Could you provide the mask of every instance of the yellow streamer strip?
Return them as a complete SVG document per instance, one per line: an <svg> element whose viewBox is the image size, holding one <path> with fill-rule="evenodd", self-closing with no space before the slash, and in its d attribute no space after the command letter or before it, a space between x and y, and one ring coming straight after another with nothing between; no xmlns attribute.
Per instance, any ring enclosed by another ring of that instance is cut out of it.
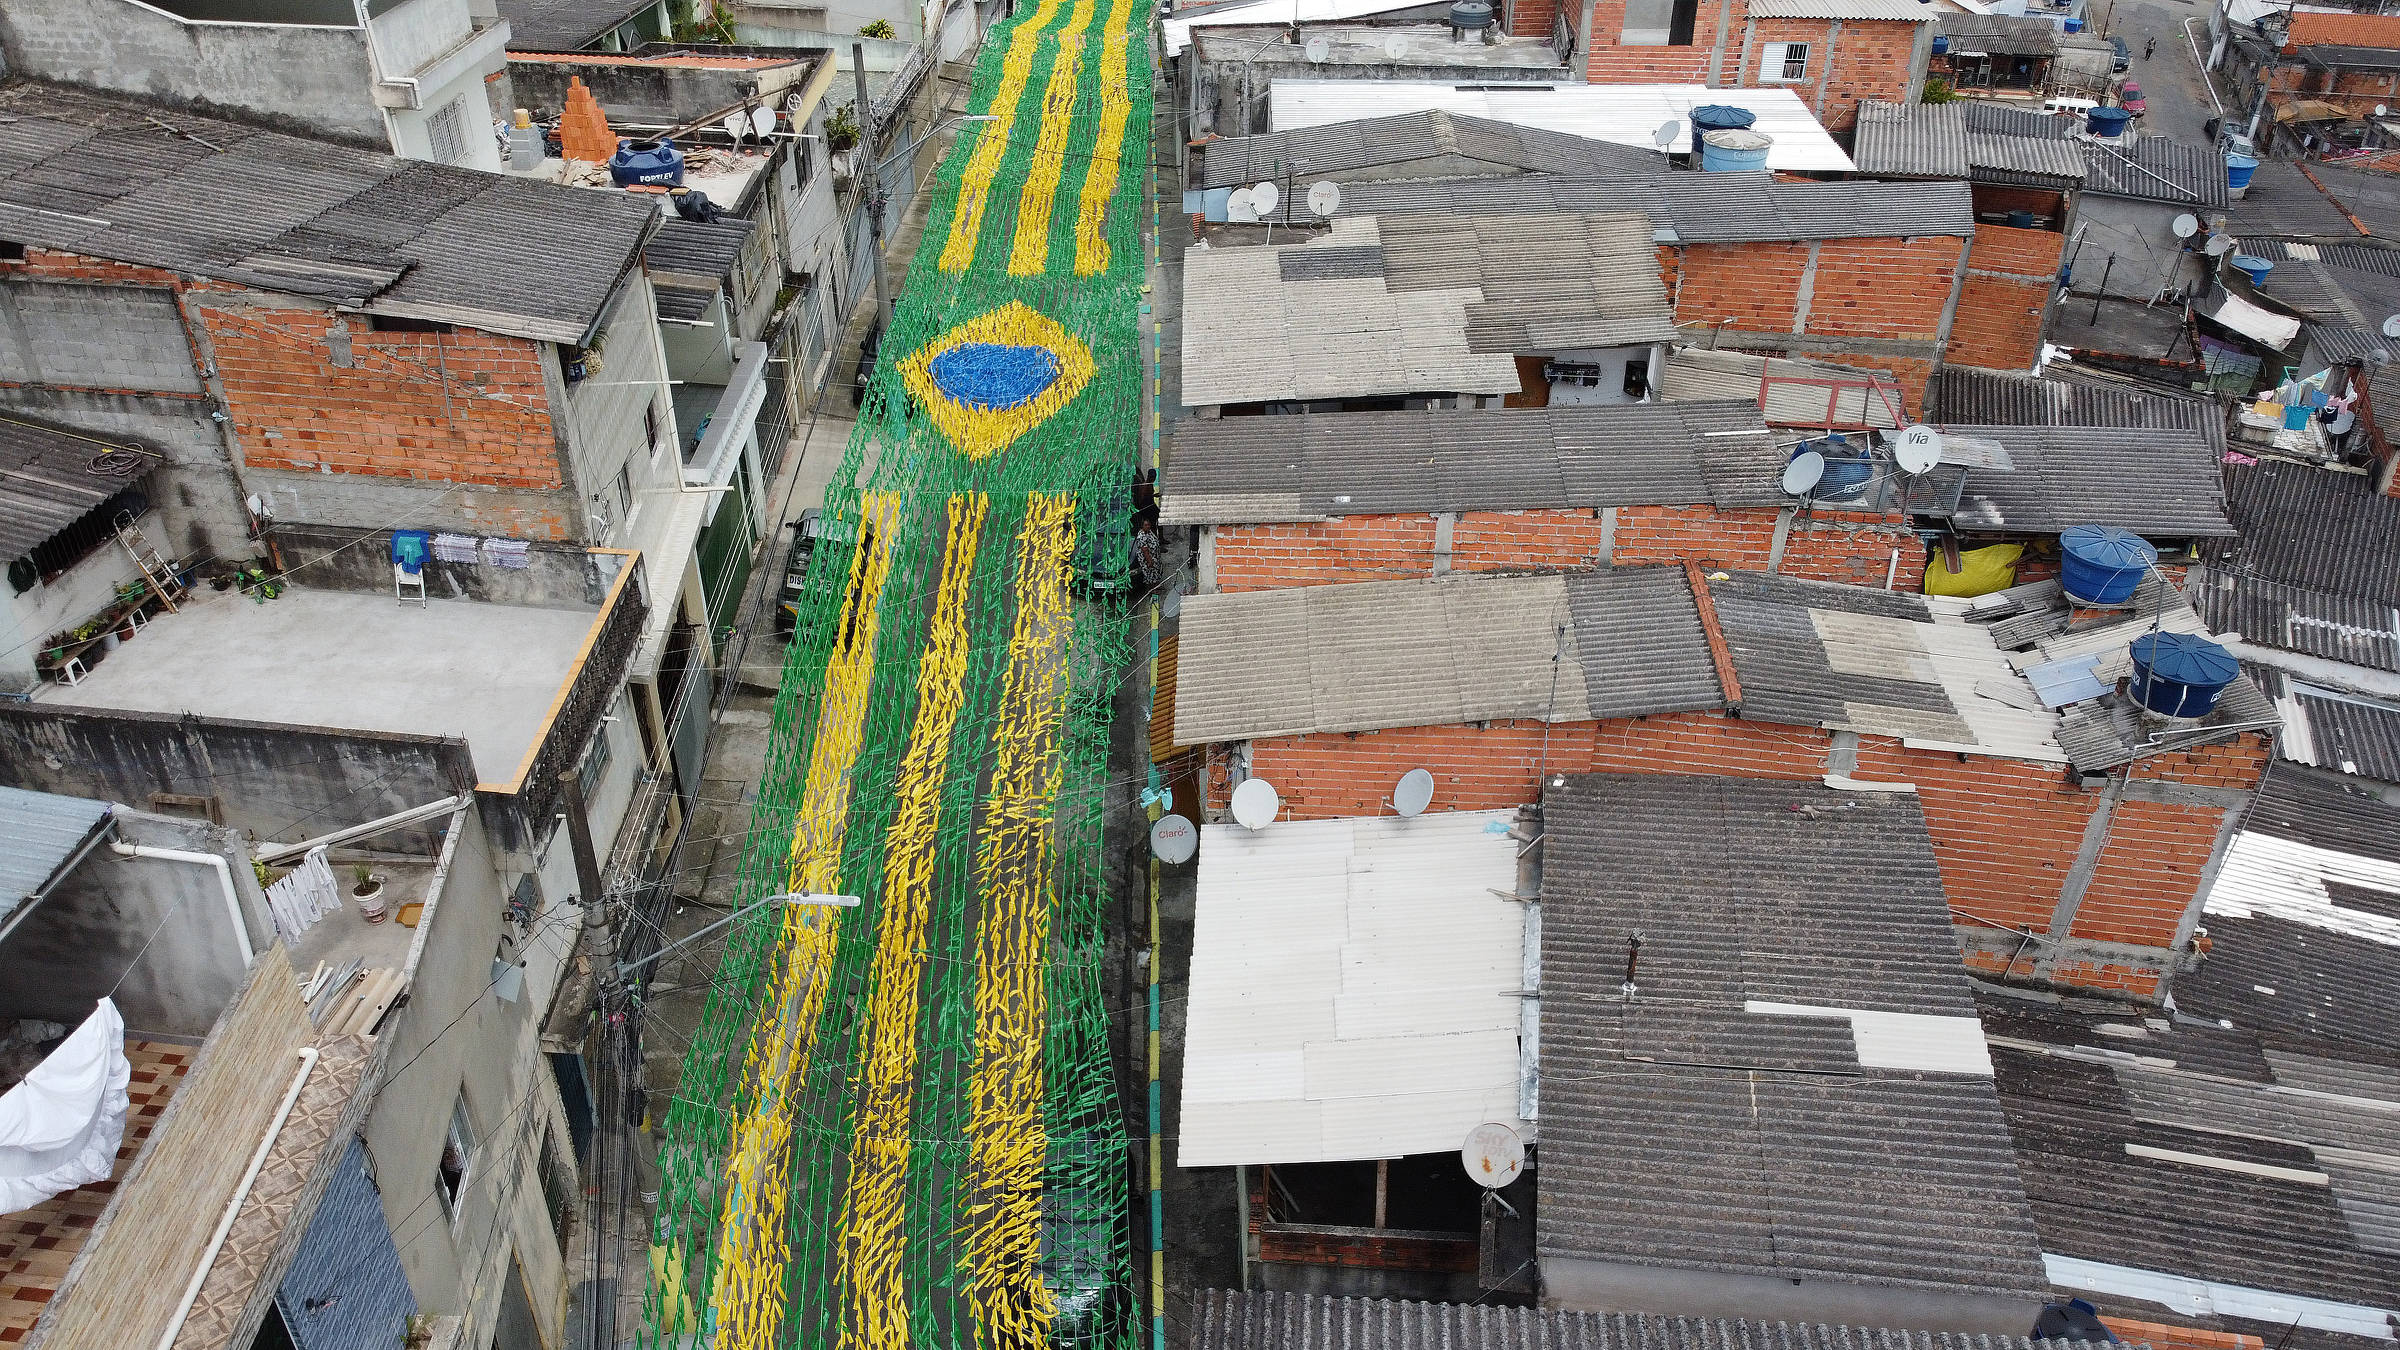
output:
<svg viewBox="0 0 2400 1350"><path fill-rule="evenodd" d="M1003 77L986 111L999 120L978 127L976 148L961 173L959 192L950 231L936 266L945 273L964 272L974 258L991 187L1004 159L1043 30L1056 16L1061 0L1043 0L1033 16L1014 30L1003 60Z"/></svg>
<svg viewBox="0 0 2400 1350"><path fill-rule="evenodd" d="M1128 45L1138 37L1128 29L1131 0L1113 0L1103 39L1105 46L1100 79L1102 102L1100 134L1080 191L1076 233L1075 273L1086 277L1106 271L1112 254L1106 236L1106 216L1120 173L1124 136L1133 103L1127 85Z"/></svg>
<svg viewBox="0 0 2400 1350"><path fill-rule="evenodd" d="M1034 494L1017 538L1016 611L996 727L993 779L978 842L977 881L984 913L978 935L977 1030L969 1145L974 1198L965 1216L970 1308L979 1346L989 1350L1038 1350L1046 1346L1056 1304L1039 1271L1041 1189L1046 1152L1043 1065L1052 840L1050 819L1060 775L1056 744L1066 688L1074 617L1068 587L1075 532L1072 495Z"/></svg>
<svg viewBox="0 0 2400 1350"><path fill-rule="evenodd" d="M765 1006L772 1010L750 1039L743 1097L750 1109L735 1125L726 1170L713 1305L718 1323L715 1350L771 1350L782 1322L789 1251L786 1215L791 1134L790 1089L806 1075L809 1033L822 1007L824 982L817 977L832 954L840 910L793 905L786 908L776 969ZM840 633L830 656L801 807L795 818L788 886L794 892L829 892L838 885L840 849L850 798L850 773L863 739L881 597L888 575L901 504L895 493L862 498L863 545L853 556Z"/></svg>
<svg viewBox="0 0 2400 1350"><path fill-rule="evenodd" d="M894 790L897 810L889 828L868 1026L856 1074L858 1102L842 1226L843 1263L850 1276L849 1313L841 1326L841 1344L875 1350L908 1350L907 1300L901 1273L903 1186L910 1159L910 1118L917 1058L920 989L943 780L968 664L967 601L988 500L977 494L950 498L947 547L927 645L918 673L916 714Z"/></svg>
<svg viewBox="0 0 2400 1350"><path fill-rule="evenodd" d="M1050 227L1056 191L1063 175L1068 138L1074 126L1080 59L1095 8L1094 0L1078 0L1069 23L1060 36L1052 74L1044 90L1039 137L1029 163L1027 179L1019 197L1015 237L1009 263L1009 274L1019 276L1041 275L1047 269Z"/></svg>

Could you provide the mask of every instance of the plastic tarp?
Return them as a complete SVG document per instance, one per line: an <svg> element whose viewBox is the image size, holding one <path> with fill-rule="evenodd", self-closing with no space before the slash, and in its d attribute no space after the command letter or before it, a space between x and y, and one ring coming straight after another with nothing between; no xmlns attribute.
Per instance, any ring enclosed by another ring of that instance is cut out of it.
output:
<svg viewBox="0 0 2400 1350"><path fill-rule="evenodd" d="M2298 319L2271 312L2228 292L2221 303L2208 317L2228 328L2278 351L2286 350L2299 334L2301 323Z"/></svg>
<svg viewBox="0 0 2400 1350"><path fill-rule="evenodd" d="M103 997L96 1011L17 1086L0 1098L0 1215L29 1209L58 1194L111 1177L127 1121L131 1067L125 1052L123 1019L112 1001Z"/></svg>

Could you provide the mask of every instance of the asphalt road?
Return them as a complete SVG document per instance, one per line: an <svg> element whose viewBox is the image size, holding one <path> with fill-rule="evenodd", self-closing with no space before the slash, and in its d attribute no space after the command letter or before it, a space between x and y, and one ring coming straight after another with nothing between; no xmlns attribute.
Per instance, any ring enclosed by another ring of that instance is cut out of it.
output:
<svg viewBox="0 0 2400 1350"><path fill-rule="evenodd" d="M2216 113L2193 46L2203 58L2207 51L2206 16L2209 8L2196 0L2117 0L2111 5L2104 2L2100 8L2107 35L2122 38L2133 54L2133 67L2127 77L2142 86L2149 110L2139 123L2140 130L2202 145L2207 142L2204 123ZM2157 38L2155 54L2146 60L2143 55L2147 40Z"/></svg>

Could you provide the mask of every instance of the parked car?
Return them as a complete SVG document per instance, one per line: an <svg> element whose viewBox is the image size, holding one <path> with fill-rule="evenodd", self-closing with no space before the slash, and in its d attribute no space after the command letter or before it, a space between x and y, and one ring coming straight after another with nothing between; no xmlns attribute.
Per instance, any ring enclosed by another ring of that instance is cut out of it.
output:
<svg viewBox="0 0 2400 1350"><path fill-rule="evenodd" d="M823 537L821 513L812 507L791 523L795 537L787 559L778 594L774 620L778 635L788 640L794 633L807 578L810 562L820 547Z"/></svg>
<svg viewBox="0 0 2400 1350"><path fill-rule="evenodd" d="M2113 52L2112 73L2123 74L2131 69L2131 55L2129 47L2121 38L2111 37L2109 41Z"/></svg>
<svg viewBox="0 0 2400 1350"><path fill-rule="evenodd" d="M2146 100L2139 85L2128 81L2122 87L2120 98L2120 106L2138 119L2147 114Z"/></svg>

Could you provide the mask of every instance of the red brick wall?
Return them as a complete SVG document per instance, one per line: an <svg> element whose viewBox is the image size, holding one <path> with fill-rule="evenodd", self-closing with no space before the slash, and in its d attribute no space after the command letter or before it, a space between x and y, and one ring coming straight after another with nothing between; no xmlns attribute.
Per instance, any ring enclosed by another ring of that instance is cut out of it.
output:
<svg viewBox="0 0 2400 1350"><path fill-rule="evenodd" d="M1226 592L1272 589L1294 586L1392 580L1431 574L1436 521L1432 515L1349 516L1322 522L1225 527L1214 531L1217 585Z"/></svg>
<svg viewBox="0 0 2400 1350"><path fill-rule="evenodd" d="M49 281L181 286L182 280L173 272L36 247L28 247L23 261L0 263L0 271Z"/></svg>
<svg viewBox="0 0 2400 1350"><path fill-rule="evenodd" d="M1613 561L1622 565L1697 562L1706 566L1762 570L1770 554L1776 513L1770 510L1721 510L1712 506L1644 506L1619 509Z"/></svg>
<svg viewBox="0 0 2400 1350"><path fill-rule="evenodd" d="M1832 42L1831 67L1822 92L1820 119L1830 130L1846 131L1855 126L1858 103L1869 99L1906 103L1917 25L1912 23L1873 21L1847 21Z"/></svg>
<svg viewBox="0 0 2400 1350"><path fill-rule="evenodd" d="M1944 235L1909 241L1893 238L1824 241L1816 247L1818 260L1805 325L1798 308L1811 245L1786 242L1687 245L1673 251L1681 256L1663 271L1679 326L1724 328L1749 333L1799 332L1817 336L1936 341L1965 241ZM1929 358L1823 353L1795 347L1787 351L1792 356L1889 371L1899 378L1908 412L1920 409L1933 364Z"/></svg>
<svg viewBox="0 0 2400 1350"><path fill-rule="evenodd" d="M1936 340L1966 241L1946 235L1907 241L1893 238L1824 241L1820 246L1814 290L1805 330L1812 334L1877 338Z"/></svg>
<svg viewBox="0 0 2400 1350"><path fill-rule="evenodd" d="M468 329L445 334L374 332L350 317L310 309L209 308L198 314L209 335L246 464L261 467L343 473L552 490L564 481L548 408L538 343ZM327 338L343 326L350 329L351 365L334 366Z"/></svg>
<svg viewBox="0 0 2400 1350"><path fill-rule="evenodd" d="M1589 509L1462 513L1453 528L1451 568L1460 572L1511 569L1575 569L1604 564L1602 543L1603 521Z"/></svg>
<svg viewBox="0 0 2400 1350"><path fill-rule="evenodd" d="M2030 369L2040 353L2043 315L2057 276L2066 236L2050 231L1978 224L1970 259L1970 274L1963 289L1946 353L1950 362L2009 371Z"/></svg>
<svg viewBox="0 0 2400 1350"><path fill-rule="evenodd" d="M1921 592L1928 551L1915 532L1897 521L1887 522L1868 517L1819 512L1811 523L1796 524L1788 536L1779 572L1798 578L1880 588L1889 580L1891 590ZM1898 556L1896 571L1892 559L1896 549Z"/></svg>
<svg viewBox="0 0 2400 1350"><path fill-rule="evenodd" d="M1706 82L1721 11L1732 5L1724 72L1726 84L1740 84L1732 68L1746 7L1741 0L1700 0L1695 19L1692 44L1683 46L1620 46L1624 26L1625 0L1594 0L1586 60L1588 78L1596 83Z"/></svg>
<svg viewBox="0 0 2400 1350"><path fill-rule="evenodd" d="M1558 0L1510 0L1507 7L1508 31L1512 35L1544 39L1550 37L1554 29L1558 13Z"/></svg>
<svg viewBox="0 0 2400 1350"><path fill-rule="evenodd" d="M1810 247L1805 243L1765 242L1758 243L1685 245L1680 250L1680 268L1669 282L1677 324L1690 326L1721 326L1752 332L1791 332L1796 321L1799 295Z"/></svg>

